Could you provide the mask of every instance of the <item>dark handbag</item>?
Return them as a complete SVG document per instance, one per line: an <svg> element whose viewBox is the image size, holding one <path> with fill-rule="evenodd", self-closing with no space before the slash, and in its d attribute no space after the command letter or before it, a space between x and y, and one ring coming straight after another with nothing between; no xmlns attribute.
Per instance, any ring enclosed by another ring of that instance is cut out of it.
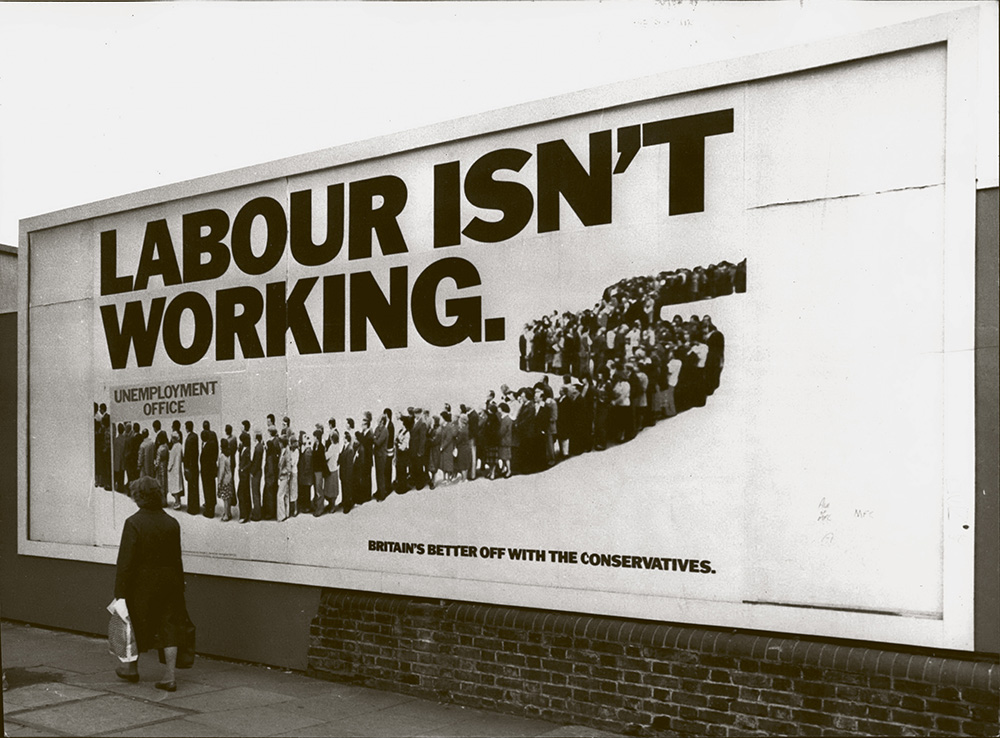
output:
<svg viewBox="0 0 1000 738"><path fill-rule="evenodd" d="M178 648L177 668L186 669L192 668L195 662L196 648L196 629L193 623L188 619L184 632L184 637L181 644Z"/></svg>

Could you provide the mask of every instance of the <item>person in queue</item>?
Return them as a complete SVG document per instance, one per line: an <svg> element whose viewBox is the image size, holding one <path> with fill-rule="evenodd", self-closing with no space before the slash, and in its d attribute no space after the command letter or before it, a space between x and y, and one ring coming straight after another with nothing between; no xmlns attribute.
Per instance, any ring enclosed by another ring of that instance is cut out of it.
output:
<svg viewBox="0 0 1000 738"><path fill-rule="evenodd" d="M251 477L252 457L250 447L251 442L249 432L245 431L240 434L239 443L239 478L237 490L237 495L239 518L241 524L249 522L252 508L251 497Z"/></svg>
<svg viewBox="0 0 1000 738"><path fill-rule="evenodd" d="M314 495L312 512L314 516L320 516L326 511L325 488L329 470L326 454L326 450L323 438L323 431L322 426L318 425L313 432L311 447L311 453L313 473Z"/></svg>
<svg viewBox="0 0 1000 738"><path fill-rule="evenodd" d="M222 521L227 522L232 519L232 506L236 499L232 460L232 456L229 450L229 439L224 437L221 441L217 475L217 498L222 501L224 507Z"/></svg>
<svg viewBox="0 0 1000 738"><path fill-rule="evenodd" d="M262 486L264 455L263 434L258 428L254 433L254 444L251 456L250 478L251 510L250 520L255 521L261 521L263 512L262 507Z"/></svg>
<svg viewBox="0 0 1000 738"><path fill-rule="evenodd" d="M186 435L184 440L183 459L187 498L187 512L192 515L199 514L200 510L199 486L200 482L199 465L199 454L200 446L198 437L194 429L194 421L188 420L185 424Z"/></svg>
<svg viewBox="0 0 1000 738"><path fill-rule="evenodd" d="M427 434L427 439L426 443L427 453L426 472L429 489L433 490L435 487L435 480L437 472L441 464L441 418L437 415L433 415Z"/></svg>
<svg viewBox="0 0 1000 738"><path fill-rule="evenodd" d="M279 454L277 480L275 517L278 522L282 522L288 519L290 515L291 484L293 461L289 441L290 431L278 436Z"/></svg>
<svg viewBox="0 0 1000 738"><path fill-rule="evenodd" d="M179 430L174 430L171 434L167 469L168 479L168 494L173 498L172 509L181 510L181 501L184 491L184 484L181 437Z"/></svg>
<svg viewBox="0 0 1000 738"><path fill-rule="evenodd" d="M296 514L314 511L314 504L312 498L312 489L314 481L313 460L312 462L313 444L309 442L305 431L300 431L298 438L299 454L297 468L298 489L292 491L297 495Z"/></svg>
<svg viewBox="0 0 1000 738"><path fill-rule="evenodd" d="M328 510L332 512L336 506L340 492L339 475L340 433L336 426L335 418L329 418L326 439L323 444L326 463L326 471L324 479L322 501Z"/></svg>
<svg viewBox="0 0 1000 738"><path fill-rule="evenodd" d="M219 446L216 433L211 430L210 422L206 419L203 423L203 429L201 435L202 443L200 461L203 497L202 514L208 518L214 518L216 509L216 480L218 469Z"/></svg>

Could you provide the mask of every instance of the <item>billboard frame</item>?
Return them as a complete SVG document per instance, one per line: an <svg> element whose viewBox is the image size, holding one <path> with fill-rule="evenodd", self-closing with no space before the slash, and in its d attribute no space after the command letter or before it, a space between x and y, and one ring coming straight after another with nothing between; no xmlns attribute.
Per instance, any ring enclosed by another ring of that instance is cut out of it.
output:
<svg viewBox="0 0 1000 738"><path fill-rule="evenodd" d="M588 112L828 67L940 44L946 46L946 79L944 205L945 281L944 320L945 381L944 454L943 619L915 622L907 643L971 650L973 645L975 479L974 366L961 355L974 349L975 281L975 213L977 181L978 9L967 9L805 46L734 59L582 91L403 132L129 194L22 220L19 234L18 391L18 554L113 565L117 548L37 541L29 539L29 381L31 237L37 231L208 193L217 192L486 135L569 118ZM785 631L795 633L816 633L794 609L743 603L701 601L697 624ZM322 586L325 568L296 565L290 578L286 563L252 561L188 554L186 567L191 573ZM341 587L397 594L468 600L464 582L388 572L341 571ZM843 612L829 615L839 630L863 639L894 642L898 617ZM481 600L552 609L552 596L546 587L479 581ZM560 595L560 609L640 617L639 610L618 605L615 594L580 591Z"/></svg>

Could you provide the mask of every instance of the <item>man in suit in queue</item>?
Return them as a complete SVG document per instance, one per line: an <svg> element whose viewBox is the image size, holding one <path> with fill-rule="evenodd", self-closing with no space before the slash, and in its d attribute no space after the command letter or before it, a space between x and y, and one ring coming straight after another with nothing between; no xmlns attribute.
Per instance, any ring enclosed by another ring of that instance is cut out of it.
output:
<svg viewBox="0 0 1000 738"><path fill-rule="evenodd" d="M354 468L356 452L355 447L356 443L350 430L344 433L344 442L340 450L338 462L338 467L340 482L343 514L348 514L353 507L355 500L354 486L355 472Z"/></svg>
<svg viewBox="0 0 1000 738"><path fill-rule="evenodd" d="M388 497L389 491L388 473L389 461L387 445L388 441L387 417L384 413L378 420L376 427L373 433L373 452L375 471L376 493L374 498L378 501L382 501Z"/></svg>
<svg viewBox="0 0 1000 738"><path fill-rule="evenodd" d="M425 482L428 425L421 407L413 410L414 420L413 426L410 436L410 449L411 479L416 489L422 489Z"/></svg>
<svg viewBox="0 0 1000 738"><path fill-rule="evenodd" d="M708 348L708 352L706 360L706 391L709 396L719 387L721 374L724 364L725 339L723 334L717 330L709 316L705 315L702 320L705 332L704 342Z"/></svg>
<svg viewBox="0 0 1000 738"><path fill-rule="evenodd" d="M512 474L525 474L534 471L534 457L532 445L535 421L535 406L530 400L529 390L523 389L519 394L521 401L520 407L513 422L512 435Z"/></svg>
<svg viewBox="0 0 1000 738"><path fill-rule="evenodd" d="M138 455L139 477L155 477L154 459L154 440L155 436L151 436L148 430L143 429L141 433L142 439L138 451Z"/></svg>
<svg viewBox="0 0 1000 738"><path fill-rule="evenodd" d="M262 516L261 488L264 458L263 436L261 430L255 430L254 435L255 441L251 456L250 473L251 512L250 519L254 521L260 521Z"/></svg>
<svg viewBox="0 0 1000 738"><path fill-rule="evenodd" d="M139 478L138 465L138 450L142 440L139 423L133 423L131 432L126 440L124 461L127 478L127 483L130 484Z"/></svg>
<svg viewBox="0 0 1000 738"><path fill-rule="evenodd" d="M530 446L532 450L533 464L530 470L537 471L545 468L553 463L552 457L553 453L552 442L550 434L553 416L551 407L544 391L539 385L534 388L534 425Z"/></svg>
<svg viewBox="0 0 1000 738"><path fill-rule="evenodd" d="M204 420L201 436L202 444L200 462L204 503L202 512L205 517L214 519L216 504L216 477L218 470L219 445L216 433L211 430L209 420Z"/></svg>
<svg viewBox="0 0 1000 738"><path fill-rule="evenodd" d="M183 451L183 462L187 493L187 510L189 514L200 514L199 486L199 454L200 446L198 437L194 430L194 424L190 420L185 423L186 434Z"/></svg>
<svg viewBox="0 0 1000 738"><path fill-rule="evenodd" d="M371 427L372 415L370 411L365 411L362 418L362 427L356 434L357 446L355 464L355 504L360 505L372 500L372 473L374 462L374 435Z"/></svg>
<svg viewBox="0 0 1000 738"><path fill-rule="evenodd" d="M114 489L119 492L127 492L125 485L125 451L127 442L131 434L131 425L127 424L119 423L117 427L117 434L113 441L113 475Z"/></svg>
<svg viewBox="0 0 1000 738"><path fill-rule="evenodd" d="M326 448L323 438L323 430L321 425L317 423L317 427L313 433L313 441L311 445L313 464L315 499L312 513L317 517L323 514L326 509L326 477L330 470L326 455Z"/></svg>
<svg viewBox="0 0 1000 738"><path fill-rule="evenodd" d="M239 513L239 523L247 523L250 519L252 506L250 488L252 455L250 450L251 440L250 434L244 431L240 434L239 445L239 480L237 490L237 498Z"/></svg>

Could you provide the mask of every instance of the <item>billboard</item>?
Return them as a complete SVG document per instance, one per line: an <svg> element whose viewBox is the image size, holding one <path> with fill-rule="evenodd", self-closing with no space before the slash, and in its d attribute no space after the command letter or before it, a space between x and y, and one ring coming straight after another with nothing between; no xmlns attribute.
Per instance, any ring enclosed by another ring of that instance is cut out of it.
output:
<svg viewBox="0 0 1000 738"><path fill-rule="evenodd" d="M178 518L189 572L697 623L972 648L972 376L974 155L962 146L959 21L935 20L902 30L609 88L157 190L23 222L22 401L21 553L113 562L123 521L136 510L127 485L143 475L159 478L170 513Z"/></svg>

